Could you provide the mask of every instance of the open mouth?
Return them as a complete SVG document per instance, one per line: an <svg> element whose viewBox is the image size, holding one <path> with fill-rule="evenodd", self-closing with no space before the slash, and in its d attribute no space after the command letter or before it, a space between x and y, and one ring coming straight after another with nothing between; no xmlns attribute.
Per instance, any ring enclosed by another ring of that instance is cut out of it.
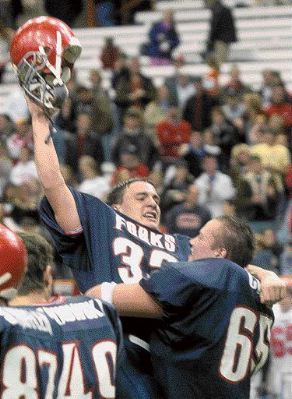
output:
<svg viewBox="0 0 292 399"><path fill-rule="evenodd" d="M157 213L154 211L149 211L145 213L144 212L143 217L150 221L156 222L157 220Z"/></svg>

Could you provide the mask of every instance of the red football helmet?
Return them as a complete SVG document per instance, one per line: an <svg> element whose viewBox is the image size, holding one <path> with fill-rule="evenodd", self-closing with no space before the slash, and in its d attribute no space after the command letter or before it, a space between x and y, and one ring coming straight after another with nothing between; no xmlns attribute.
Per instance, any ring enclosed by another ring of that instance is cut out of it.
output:
<svg viewBox="0 0 292 399"><path fill-rule="evenodd" d="M29 20L17 30L12 39L10 50L10 56L12 64L18 76L20 83L27 95L44 108L50 117L59 108L68 94L65 84L70 78L70 73L74 64L81 52L81 46L70 27L60 20L52 17L41 16Z"/></svg>
<svg viewBox="0 0 292 399"><path fill-rule="evenodd" d="M24 244L20 237L15 233L0 223L0 297L8 298L14 293L16 288L20 281L26 268L28 259L26 249Z"/></svg>

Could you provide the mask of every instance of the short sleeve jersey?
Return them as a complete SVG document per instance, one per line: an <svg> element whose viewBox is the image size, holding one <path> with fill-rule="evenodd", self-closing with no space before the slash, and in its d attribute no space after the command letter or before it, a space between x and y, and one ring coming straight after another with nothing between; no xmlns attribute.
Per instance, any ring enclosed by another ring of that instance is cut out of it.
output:
<svg viewBox="0 0 292 399"><path fill-rule="evenodd" d="M121 327L115 311L111 306L98 300L85 297L75 297L62 304L42 306L18 307L0 307L0 339L1 343L0 384L0 394L1 398L68 398L115 398L117 361L122 361L123 355L123 349L121 345Z"/></svg>
<svg viewBox="0 0 292 399"><path fill-rule="evenodd" d="M152 352L155 371L165 395L169 399L181 397L199 399L215 398L220 399L249 399L250 377L251 373L263 365L268 355L270 332L273 320L272 311L260 303L258 291L258 282L241 267L225 259L205 259L189 263L183 262L163 265L161 269L152 273L150 277L141 280L140 285L162 306L164 314L162 325L153 333L150 347ZM180 381L175 385L173 381Z"/></svg>

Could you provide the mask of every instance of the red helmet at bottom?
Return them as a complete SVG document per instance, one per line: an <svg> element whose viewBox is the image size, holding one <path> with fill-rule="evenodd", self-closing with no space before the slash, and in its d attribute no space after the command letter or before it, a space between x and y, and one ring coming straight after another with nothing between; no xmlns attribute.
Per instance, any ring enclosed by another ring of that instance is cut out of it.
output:
<svg viewBox="0 0 292 399"><path fill-rule="evenodd" d="M26 268L28 259L27 252L24 244L20 237L15 233L0 223L0 297L8 299L13 296Z"/></svg>

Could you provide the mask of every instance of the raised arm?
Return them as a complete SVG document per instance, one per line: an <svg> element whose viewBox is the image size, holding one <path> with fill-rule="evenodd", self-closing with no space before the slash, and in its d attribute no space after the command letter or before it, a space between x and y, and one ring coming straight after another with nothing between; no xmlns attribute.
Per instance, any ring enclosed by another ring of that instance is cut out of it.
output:
<svg viewBox="0 0 292 399"><path fill-rule="evenodd" d="M58 159L52 139L47 140L49 133L50 124L41 108L27 98L28 105L32 119L32 123L34 143L35 162L40 181L44 190L45 195L54 211L55 217L60 227L66 232L73 231L80 227L80 221L76 206L75 201L62 176Z"/></svg>
<svg viewBox="0 0 292 399"><path fill-rule="evenodd" d="M90 289L86 292L86 295L105 300L113 304L121 316L139 317L146 318L160 318L162 315L162 309L142 287L138 283L132 284L119 284L103 283L103 284L95 286Z"/></svg>

